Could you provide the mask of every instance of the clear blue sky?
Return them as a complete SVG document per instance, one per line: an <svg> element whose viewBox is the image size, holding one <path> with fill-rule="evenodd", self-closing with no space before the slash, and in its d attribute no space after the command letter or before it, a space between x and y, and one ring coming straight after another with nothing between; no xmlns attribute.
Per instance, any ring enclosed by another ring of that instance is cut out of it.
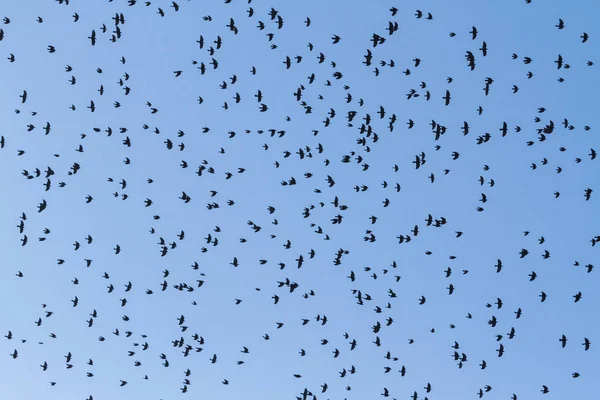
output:
<svg viewBox="0 0 600 400"><path fill-rule="evenodd" d="M177 12L170 1L76 1L24 1L3 3L1 29L0 160L3 194L0 200L1 281L0 395L7 399L157 399L195 398L272 400L302 398L305 390L320 399L377 399L387 390L390 399L476 399L480 390L487 399L592 399L600 379L598 365L599 247L590 241L600 234L600 157L593 159L593 149L600 152L595 91L600 86L597 1L380 1L179 1ZM437 140L432 120L445 131ZM468 51L474 55L475 69L469 68ZM385 39L374 48L373 34ZM485 96L486 77L493 80Z"/></svg>

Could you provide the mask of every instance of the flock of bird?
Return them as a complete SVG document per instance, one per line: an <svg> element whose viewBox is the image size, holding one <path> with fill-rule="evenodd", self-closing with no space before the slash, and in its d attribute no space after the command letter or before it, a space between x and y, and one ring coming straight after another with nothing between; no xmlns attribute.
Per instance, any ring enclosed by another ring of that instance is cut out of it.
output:
<svg viewBox="0 0 600 400"><path fill-rule="evenodd" d="M31 61L20 48L38 46L39 37L18 38L16 25L28 30L58 21L74 33L64 42L47 44L37 63L57 73L61 94L17 80L18 92L2 91L3 104L11 109L0 129L0 158L19 179L14 188L25 196L1 212L6 244L17 257L2 269L2 282L43 303L35 309L29 301L3 305L18 313L2 320L5 377L17 363L26 363L25 372L39 367L44 376L29 374L26 381L45 388L44 398L54 398L53 391L83 399L149 397L144 381L155 382L171 397L204 394L201 388L218 382L220 397L321 399L384 398L420 400L462 398L520 399L553 394L557 382L581 396L580 382L600 380L591 359L599 330L561 326L537 332L535 314L554 318L555 311L576 316L581 305L599 298L587 289L597 279L592 254L598 251L600 228L583 238L575 229L559 232L538 220L539 226L515 225L501 199L532 189L513 187L510 181L545 173L535 204L549 204L558 216L564 196L597 223L598 162L592 121L571 120L549 99L537 96L531 82L541 79L554 93L568 87L573 75L595 70L593 60L587 59L594 37L559 17L548 29L569 37L570 47L552 61L500 50L500 41L484 26L460 25L434 40L441 48L460 43L448 70L436 71L429 54L402 42L405 25L447 23L449 18L432 10L374 6L374 32L355 44L352 25L339 26L348 32L328 32L328 15L316 8L308 18L258 0L214 1L219 12L208 16L196 2L113 0L94 3L112 17L95 26L98 16L73 0L55 0L51 13L29 20L5 15L0 30L0 50L8 55L2 69L4 77ZM517 363L530 344L541 345L551 359L578 358L592 364L529 379L526 393L513 390L505 362ZM170 24L184 25L178 45L165 44L161 76L149 76L132 36L169 33ZM528 94L533 97L533 118L524 110L492 110L488 100L498 95L505 104ZM485 252L473 248L484 238L499 242L499 232L510 232L509 245L487 244ZM430 370L437 368L470 377L458 386ZM509 62L505 70L494 69L486 60L492 57ZM262 395L255 385L276 387L277 397ZM264 368L280 376L252 375L259 383L243 378ZM575 285L569 294L554 289L563 280ZM317 32L302 49L295 43L313 30ZM384 88L395 92L389 102L376 93ZM255 46L261 59L238 53ZM542 2L528 0L509 7L526 8ZM97 394L85 379L102 380ZM73 381L90 387L83 398ZM93 65L95 51L102 51L102 65ZM194 18L194 26L177 18L186 13ZM513 84L507 77L511 68L520 71ZM570 183L558 182L565 171L573 174ZM535 343L538 333L551 340ZM586 257L573 254L585 246ZM481 222L491 213L494 222Z"/></svg>

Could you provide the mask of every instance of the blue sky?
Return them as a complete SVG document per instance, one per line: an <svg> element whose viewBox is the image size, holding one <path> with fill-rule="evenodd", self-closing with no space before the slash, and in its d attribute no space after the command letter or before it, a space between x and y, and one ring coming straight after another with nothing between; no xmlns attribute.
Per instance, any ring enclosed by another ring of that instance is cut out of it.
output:
<svg viewBox="0 0 600 400"><path fill-rule="evenodd" d="M203 398L295 399L307 390L320 399L374 399L388 390L390 399L449 399L488 398L589 398L600 378L597 366L598 250L589 240L599 235L600 158L592 159L591 149L600 150L593 89L600 86L595 1L458 1L348 2L178 1L178 12L169 1L95 1L44 2L30 0L3 5L0 71L4 79L0 103L0 131L5 143L0 152L4 195L0 201L0 235L3 245L0 296L2 337L0 341L0 393L8 399L146 399ZM123 13L119 36L113 43L114 15ZM436 141L431 120L447 129ZM284 22L280 30L269 14L272 7ZM453 356L455 341L464 360L460 368ZM54 171L48 192L44 186L48 166ZM375 48L370 40L375 32L386 40ZM471 71L464 54L474 53L476 67ZM446 224L426 227L428 215ZM416 169L413 161L423 152L426 162ZM390 21L399 27L391 36L387 30ZM372 54L371 66L363 64L368 49ZM238 35L226 27L233 17ZM161 238L170 249L162 258ZM538 133L553 121L552 133ZM69 173L74 162L81 166L76 174ZM486 78L494 80L485 96ZM184 337L183 348L171 343ZM563 69L554 62L562 55ZM485 40L487 56L479 50Z"/></svg>

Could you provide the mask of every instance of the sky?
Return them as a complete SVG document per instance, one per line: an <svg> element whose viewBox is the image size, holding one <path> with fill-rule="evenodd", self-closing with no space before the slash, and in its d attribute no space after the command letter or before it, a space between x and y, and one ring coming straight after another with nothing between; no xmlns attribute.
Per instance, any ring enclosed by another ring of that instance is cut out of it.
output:
<svg viewBox="0 0 600 400"><path fill-rule="evenodd" d="M6 399L297 399L486 399L590 398L600 380L597 362L600 249L599 164L594 88L599 88L596 1L453 0L359 1L187 1L25 0L1 5L0 75L0 163L3 194L0 198L1 283L0 300L0 394ZM475 59L472 70L466 57L470 51Z"/></svg>

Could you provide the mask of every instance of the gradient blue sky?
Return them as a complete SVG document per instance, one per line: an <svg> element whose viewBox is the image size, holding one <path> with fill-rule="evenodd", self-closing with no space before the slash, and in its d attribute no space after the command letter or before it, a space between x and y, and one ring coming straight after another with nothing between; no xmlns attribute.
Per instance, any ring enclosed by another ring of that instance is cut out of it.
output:
<svg viewBox="0 0 600 400"><path fill-rule="evenodd" d="M295 399L306 389L320 399L376 399L387 387L391 399L474 399L488 385L487 399L592 398L600 378L597 362L600 248L589 241L600 233L600 158L590 159L590 148L600 151L594 90L599 87L598 57L596 1L393 1L178 1L178 12L166 1L83 1L59 2L28 0L1 4L1 56L0 133L6 142L0 153L3 193L0 210L1 265L0 330L13 338L0 340L0 394L6 399L153 399L198 398ZM171 342L182 337L195 348L186 358ZM115 14L124 13L120 39L111 42ZM455 340L467 358L460 369L453 357ZM437 141L429 123L434 120L448 129ZM367 115L378 140L359 131ZM160 238L178 245L161 258ZM428 215L448 221L441 227L425 226ZM272 6L283 19L281 30L268 14ZM552 121L556 129L542 139L537 132ZM53 169L50 191L44 189L46 167ZM261 112L255 95L259 89L269 110ZM300 285L294 292L277 284L287 279ZM375 32L387 40L374 49L370 40ZM212 56L207 52L219 35L223 45ZM464 56L470 50L477 65L471 72ZM310 112L293 95L300 86ZM426 161L417 171L413 160L423 151ZM372 297L359 306L353 290ZM488 96L483 95L486 76L494 79ZM373 54L371 67L362 64L368 48ZM186 394L181 393L187 368L191 371ZM339 249L347 250L339 265L333 264ZM392 36L386 30L390 20L399 24ZM173 287L184 283L196 289L191 293ZM377 237L375 242L363 241L368 229ZM490 141L477 145L477 137L490 133ZM411 242L398 244L398 235L411 235ZM558 54L570 68L557 69ZM65 356L71 352L73 368L66 368ZM446 89L452 94L449 106L443 105ZM238 35L225 26L234 18ZM82 167L76 174L68 174L74 162ZM88 38L93 29L98 37L94 47ZM479 49L485 40L489 51L485 58ZM192 198L186 205L180 198L182 190ZM460 130L466 120L471 130L466 136ZM396 117L393 132L387 128L393 113ZM569 339L564 350L559 341L563 334ZM85 321L97 310L92 328ZM17 226L26 213L23 235ZM333 207L335 196L347 209ZM411 88L421 96L407 100ZM193 340L194 333L204 338L203 345ZM208 233L219 242L207 245ZM346 115L357 112L350 126ZM248 220L262 228L256 234ZM48 209L37 213L43 199ZM585 352L584 337L593 343ZM293 177L297 185L281 185ZM315 317L327 315L325 326ZM342 214L341 225L330 221ZM500 136L504 121L509 133ZM501 343L506 354L496 356ZM184 333L177 319L183 314ZM594 190L586 202L585 189Z"/></svg>

